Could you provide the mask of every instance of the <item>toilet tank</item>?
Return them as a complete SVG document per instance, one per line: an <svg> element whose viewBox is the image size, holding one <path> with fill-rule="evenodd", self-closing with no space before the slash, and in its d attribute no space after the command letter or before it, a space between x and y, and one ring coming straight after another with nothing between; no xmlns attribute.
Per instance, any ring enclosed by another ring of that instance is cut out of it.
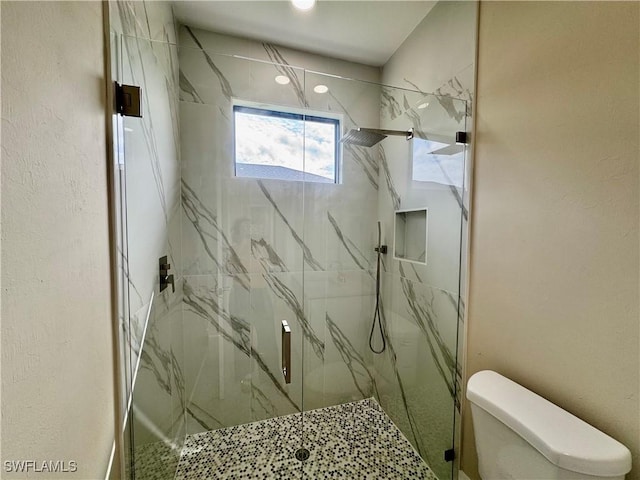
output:
<svg viewBox="0 0 640 480"><path fill-rule="evenodd" d="M582 479L587 480L594 479L622 480L631 468L631 454L624 445L571 414L518 384L492 371L481 371L470 377L467 387L467 397L471 404L480 475L483 480L516 479L546 480L551 479L573 480Z"/></svg>

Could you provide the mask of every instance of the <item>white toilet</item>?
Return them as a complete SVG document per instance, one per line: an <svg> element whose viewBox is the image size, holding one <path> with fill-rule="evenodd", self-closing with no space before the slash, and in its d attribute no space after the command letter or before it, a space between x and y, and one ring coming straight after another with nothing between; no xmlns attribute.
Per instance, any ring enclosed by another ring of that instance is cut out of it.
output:
<svg viewBox="0 0 640 480"><path fill-rule="evenodd" d="M516 479L520 480L577 479L593 479L622 480L631 468L631 453L625 446L597 429L534 393L493 371L480 371L468 380L467 397L471 404L480 475L483 480Z"/></svg>

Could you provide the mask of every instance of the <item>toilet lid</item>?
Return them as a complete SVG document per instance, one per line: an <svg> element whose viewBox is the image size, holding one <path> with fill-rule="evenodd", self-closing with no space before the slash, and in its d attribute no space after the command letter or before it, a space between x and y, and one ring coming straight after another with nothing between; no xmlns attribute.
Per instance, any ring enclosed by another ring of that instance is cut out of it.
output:
<svg viewBox="0 0 640 480"><path fill-rule="evenodd" d="M596 476L619 476L628 473L631 468L631 455L629 450L619 442L568 412L518 384L492 371L482 371L475 374L469 379L467 387L467 398L474 404L483 409L506 425L528 442L551 462L559 467L576 472Z"/></svg>

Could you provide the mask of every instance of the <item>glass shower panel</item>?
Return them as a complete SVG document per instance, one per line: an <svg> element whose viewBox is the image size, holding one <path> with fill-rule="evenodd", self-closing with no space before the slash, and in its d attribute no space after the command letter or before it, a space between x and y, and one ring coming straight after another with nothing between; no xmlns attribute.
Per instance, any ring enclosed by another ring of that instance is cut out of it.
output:
<svg viewBox="0 0 640 480"><path fill-rule="evenodd" d="M129 289L129 328L132 386L129 423L132 442L132 467L135 478L174 478L185 434L182 323L182 275L180 223L180 170L177 109L177 51L174 45L126 36L122 39L123 65L121 83L140 86L142 90L142 118L122 117L124 184L127 226L126 271ZM160 291L160 263L165 263L166 274L173 283ZM166 255L167 261L159 261Z"/></svg>
<svg viewBox="0 0 640 480"><path fill-rule="evenodd" d="M396 215L398 211L426 211L419 217L426 220L426 228L407 229L415 238L404 238L405 244L412 248L418 245L426 245L426 253L417 255L427 263L386 258L383 282L386 327L389 341L387 351L375 359L381 385L380 403L440 480L452 477L452 463L445 462L445 451L453 448L454 416L456 406L456 385L461 233L463 213L462 203L465 156L465 147L456 143L456 131L465 132L466 104L462 100L384 88L383 95L389 107L382 109L381 125L386 128L403 130L413 128L414 138L407 142L400 139L387 139L380 144L381 169L386 179L380 192L379 214L384 226L386 242L394 242L395 223L402 215Z"/></svg>
<svg viewBox="0 0 640 480"><path fill-rule="evenodd" d="M132 419L128 407L132 392L132 363L131 334L129 308L129 285L126 273L127 269L126 261L128 248L127 239L125 174L124 169L124 139L123 118L115 112L112 116L113 148L113 193L117 219L115 235L118 253L117 260L118 335L119 347L120 389L119 410L123 416L117 420L122 429L118 434L122 433L122 446L120 450L115 452L125 478L130 478L132 461L133 441L131 425ZM122 69L123 65L122 50L122 36L115 31L110 30L111 74L113 81L122 83Z"/></svg>
<svg viewBox="0 0 640 480"><path fill-rule="evenodd" d="M185 379L188 436L208 431L235 432L238 442L225 446L250 456L264 454L270 443L280 442L274 452L275 470L287 476L291 468L302 468L293 456L300 444L301 420L299 413L302 407L302 347L303 317L302 274L304 261L303 228L303 123L297 117L306 107L303 100L304 70L220 54L198 48L180 47L179 52L183 219L182 231L185 289L184 309ZM286 338L283 334L283 320L290 329L290 353L287 357ZM290 384L286 380L283 367L288 369ZM261 451L245 452L257 446Z"/></svg>
<svg viewBox="0 0 640 480"><path fill-rule="evenodd" d="M462 180L465 147L455 144L456 132L465 130L466 105L463 101L347 79L307 72L304 92L312 115L328 111L340 116L342 133L358 127L398 131L372 147L340 143L340 181L336 185L304 181L304 239L311 261L304 262L304 313L308 328L304 342L304 439L311 456L304 466L305 478L320 478L340 469L368 468L357 460L369 458L379 465L387 465L401 475L428 467L442 480L452 477L452 464L444 461L444 451L453 448L458 297ZM406 241L426 247L426 264L393 259L395 216L399 210L419 210L429 227L409 229ZM379 297L376 290L378 220L381 224L381 243L388 246L388 254L382 254ZM379 303L381 327L374 323L375 303ZM315 140L308 131L304 141L312 144ZM411 130L415 138L407 141L405 133Z"/></svg>

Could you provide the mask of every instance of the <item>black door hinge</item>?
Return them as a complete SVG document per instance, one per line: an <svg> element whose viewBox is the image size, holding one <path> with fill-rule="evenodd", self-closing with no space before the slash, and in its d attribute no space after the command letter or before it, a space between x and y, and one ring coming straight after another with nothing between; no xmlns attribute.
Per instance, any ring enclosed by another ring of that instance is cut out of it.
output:
<svg viewBox="0 0 640 480"><path fill-rule="evenodd" d="M114 81L115 89L114 97L115 101L115 112L124 116L137 117L142 118L141 101L141 94L142 96L141 88L137 86L127 85L121 85Z"/></svg>
<svg viewBox="0 0 640 480"><path fill-rule="evenodd" d="M451 449L449 449L444 452L444 459L446 462L450 462L454 460L455 456L455 452L453 448Z"/></svg>
<svg viewBox="0 0 640 480"><path fill-rule="evenodd" d="M459 144L468 144L468 137L467 132L463 131L460 131L456 132L456 143Z"/></svg>

